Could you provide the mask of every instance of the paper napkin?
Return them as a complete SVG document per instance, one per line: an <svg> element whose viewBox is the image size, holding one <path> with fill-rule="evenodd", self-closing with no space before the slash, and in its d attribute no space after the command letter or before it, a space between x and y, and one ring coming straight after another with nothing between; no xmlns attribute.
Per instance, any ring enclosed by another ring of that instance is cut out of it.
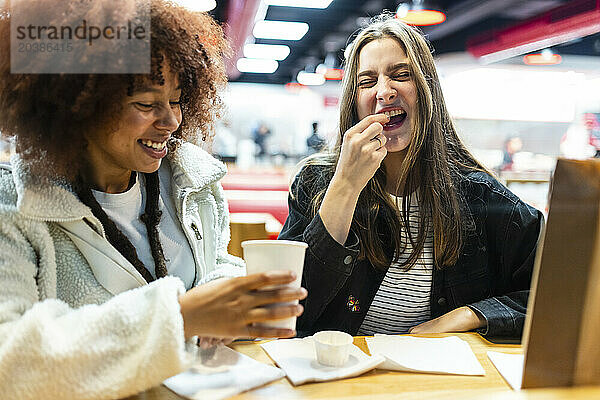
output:
<svg viewBox="0 0 600 400"><path fill-rule="evenodd" d="M434 373L438 374L485 375L485 371L475 356L468 343L455 336L440 338L424 338L407 336L385 335L377 335L366 339L371 354L379 354L385 357L386 361L377 367L381 369L385 369L401 371Z"/></svg>
<svg viewBox="0 0 600 400"><path fill-rule="evenodd" d="M489 351L487 353L488 357L494 365L498 371L512 388L515 390L520 390L522 385L522 381L524 365L524 354L511 354Z"/></svg>
<svg viewBox="0 0 600 400"><path fill-rule="evenodd" d="M215 348L206 350L200 350L196 363L188 370L165 380L163 384L179 395L193 400L220 400L268 383L286 376L284 372L278 368L254 360L225 346L220 345Z"/></svg>
<svg viewBox="0 0 600 400"><path fill-rule="evenodd" d="M354 345L351 346L350 354L348 362L342 367L330 367L321 365L317 362L315 349L312 337L308 337L301 339L285 339L277 340L261 344L263 348L274 361L284 370L292 384L296 386L309 382L320 382L357 376L373 369L384 361L383 356L369 356Z"/></svg>

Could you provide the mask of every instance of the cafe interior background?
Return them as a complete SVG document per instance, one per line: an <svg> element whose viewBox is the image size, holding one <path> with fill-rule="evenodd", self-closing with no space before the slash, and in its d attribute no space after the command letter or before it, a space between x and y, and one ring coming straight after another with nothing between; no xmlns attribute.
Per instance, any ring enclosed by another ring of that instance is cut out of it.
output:
<svg viewBox="0 0 600 400"><path fill-rule="evenodd" d="M203 143L206 149L228 164L228 172L223 181L230 207L232 226L231 253L240 254L239 242L247 239L276 238L287 215L287 189L300 160L316 150L306 143L313 132L313 122L317 123L317 134L325 146L334 142L336 134L342 57L349 35L385 9L420 27L432 44L448 108L467 147L514 192L535 207L546 212L549 182L557 157L585 158L600 154L600 2L596 0L441 0L435 1L359 0L178 0L187 7L208 12L223 25L233 50L227 65L229 84L224 96L227 111L217 124L213 142ZM8 161L10 144L0 142L0 161ZM418 14L420 9L430 11L428 15Z"/></svg>

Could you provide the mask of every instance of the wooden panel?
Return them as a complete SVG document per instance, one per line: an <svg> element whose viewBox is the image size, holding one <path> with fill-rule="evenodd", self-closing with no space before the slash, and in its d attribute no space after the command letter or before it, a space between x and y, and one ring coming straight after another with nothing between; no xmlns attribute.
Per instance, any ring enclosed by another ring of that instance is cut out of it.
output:
<svg viewBox="0 0 600 400"><path fill-rule="evenodd" d="M246 240L263 239L268 239L268 233L267 233L264 221L260 222L230 222L231 239L228 246L228 252L233 255L240 257L244 255L241 247L241 243Z"/></svg>
<svg viewBox="0 0 600 400"><path fill-rule="evenodd" d="M598 341L600 338L600 213L598 213L596 224L596 240L594 252L592 259L586 294L586 301L584 307L584 316L580 331L578 355L575 370L574 384L578 385L595 384L600 384L600 345Z"/></svg>
<svg viewBox="0 0 600 400"><path fill-rule="evenodd" d="M597 294L598 286L598 249L600 193L600 160L577 161L571 160L559 160L555 173L544 243L538 252L524 337L526 352L523 387L529 388L574 385L577 369L582 377L576 383L600 383L598 371L598 351L594 345L597 341L600 313L600 302ZM596 370L590 375L582 371L583 368L591 368L594 364Z"/></svg>

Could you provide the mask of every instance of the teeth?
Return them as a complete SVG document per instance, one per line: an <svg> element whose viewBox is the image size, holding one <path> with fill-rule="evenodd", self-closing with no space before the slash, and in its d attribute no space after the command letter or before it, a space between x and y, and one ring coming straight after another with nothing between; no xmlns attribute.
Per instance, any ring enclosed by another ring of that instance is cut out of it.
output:
<svg viewBox="0 0 600 400"><path fill-rule="evenodd" d="M405 111L403 110L394 110L390 111L386 111L382 114L388 115L386 116L391 117L402 114L405 114Z"/></svg>
<svg viewBox="0 0 600 400"><path fill-rule="evenodd" d="M148 147L150 147L154 149L161 150L166 146L167 142L168 141L160 142L154 142L150 140L141 140L141 143Z"/></svg>

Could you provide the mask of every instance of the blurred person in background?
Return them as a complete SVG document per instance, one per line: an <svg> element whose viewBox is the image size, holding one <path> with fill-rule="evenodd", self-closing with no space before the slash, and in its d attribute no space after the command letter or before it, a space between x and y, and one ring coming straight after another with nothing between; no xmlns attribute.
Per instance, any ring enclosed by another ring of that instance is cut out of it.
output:
<svg viewBox="0 0 600 400"><path fill-rule="evenodd" d="M318 130L318 122L312 122L312 131L311 135L307 138L306 142L309 154L313 154L318 152L322 150L325 144L325 140L319 135Z"/></svg>
<svg viewBox="0 0 600 400"><path fill-rule="evenodd" d="M345 73L342 88L337 146L330 152L309 157L291 185L289 200L290 213L278 239L299 240L308 243L302 281L310 293L304 302L305 311L298 321L298 332L303 335L329 329L342 330L353 335L454 332L477 330L486 335L520 337L524 323L536 246L543 218L542 213L524 203L493 177L469 152L461 142L446 107L429 45L419 30L385 14L359 32L345 52Z"/></svg>
<svg viewBox="0 0 600 400"><path fill-rule="evenodd" d="M575 159L583 159L591 157L599 157L598 153L600 149L600 134L598 126L598 121L595 113L583 113L581 116L577 117L567 130L561 139L560 144L560 153L563 157Z"/></svg>
<svg viewBox="0 0 600 400"><path fill-rule="evenodd" d="M514 154L522 150L522 141L520 137L516 136L512 136L504 141L503 158L502 163L500 169L503 171L508 171L513 170L513 161Z"/></svg>
<svg viewBox="0 0 600 400"><path fill-rule="evenodd" d="M261 158L269 154L267 148L266 142L267 138L271 135L271 131L265 122L261 121L252 132L252 138L257 146L258 150L257 157Z"/></svg>
<svg viewBox="0 0 600 400"><path fill-rule="evenodd" d="M151 74L11 74L10 33L12 11L0 6L0 129L4 136L15 139L16 151L9 166L0 167L0 392L5 399L68 399L121 398L145 390L188 368L194 360L197 334L205 345L236 337L283 337L295 335L293 330L257 327L253 323L299 315L302 306L271 306L276 303L305 297L304 289L256 291L269 285L289 283L295 278L290 271L246 276L243 261L228 254L229 218L220 180L226 172L223 165L198 147L199 135L208 135L221 104L219 92L226 82L222 58L227 49L221 28L206 13L193 13L168 1L152 0L150 15L130 1L91 2L37 1L21 0L21 16L33 21L38 11L54 12L53 23L73 26L72 16L91 11L86 6L134 21L150 17L151 35ZM101 55L119 64L109 47ZM72 13L59 12L65 4Z"/></svg>
<svg viewBox="0 0 600 400"><path fill-rule="evenodd" d="M600 123L599 118L600 114L596 113L585 113L584 116L584 122L587 130L589 134L589 142L591 146L595 149L595 158L600 158Z"/></svg>

